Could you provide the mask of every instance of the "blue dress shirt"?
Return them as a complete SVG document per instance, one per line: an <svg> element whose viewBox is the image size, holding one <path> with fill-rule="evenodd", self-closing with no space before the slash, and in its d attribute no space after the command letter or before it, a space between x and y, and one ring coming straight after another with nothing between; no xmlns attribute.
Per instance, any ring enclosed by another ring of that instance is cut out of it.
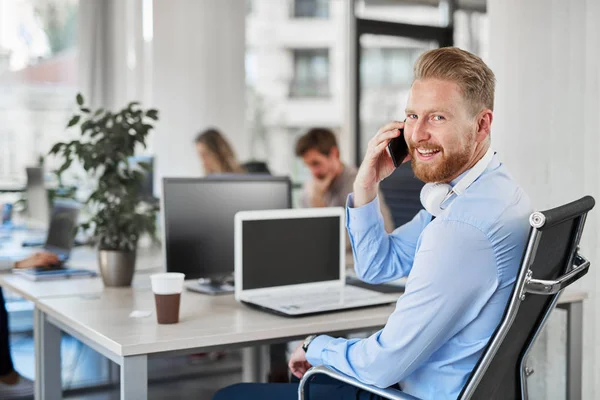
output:
<svg viewBox="0 0 600 400"><path fill-rule="evenodd" d="M529 231L528 217L532 211L529 198L515 182L495 155L485 171L463 194L453 199L448 207L435 219L423 209L411 221L387 235L378 206L378 199L361 207L353 208L353 194L349 196L347 208L347 224L354 255L356 273L360 279L372 283L382 283L408 276L405 293L400 297L384 328L366 339L333 338L325 335L317 336L308 348L307 359L313 365L326 365L369 384L384 388L399 383L404 392L423 399L456 399L501 319L515 281ZM464 174L450 184L455 185Z"/></svg>

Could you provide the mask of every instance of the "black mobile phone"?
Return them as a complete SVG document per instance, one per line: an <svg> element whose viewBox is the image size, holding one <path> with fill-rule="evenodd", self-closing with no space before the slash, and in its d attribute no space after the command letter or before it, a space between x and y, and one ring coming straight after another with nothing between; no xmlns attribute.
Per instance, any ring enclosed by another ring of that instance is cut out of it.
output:
<svg viewBox="0 0 600 400"><path fill-rule="evenodd" d="M389 142L387 147L389 151L389 153L396 168L400 166L408 154L409 153L408 146L404 138L403 133L404 129L400 129L400 134L398 137L394 138Z"/></svg>

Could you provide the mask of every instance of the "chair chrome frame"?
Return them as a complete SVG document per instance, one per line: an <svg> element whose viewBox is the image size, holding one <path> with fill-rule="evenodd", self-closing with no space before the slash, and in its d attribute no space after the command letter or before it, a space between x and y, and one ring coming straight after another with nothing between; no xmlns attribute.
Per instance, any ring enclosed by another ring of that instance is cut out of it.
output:
<svg viewBox="0 0 600 400"><path fill-rule="evenodd" d="M573 244L574 248L568 262L571 267L570 271L555 280L538 280L533 277L531 269L541 237L542 229L546 223L546 216L541 212L532 213L529 220L531 228L527 245L516 282L505 314L498 328L475 370L461 392L460 399L470 399L474 393L504 339L508 333L517 315L520 306L528 294L545 295L555 295L587 273L591 263L580 255L578 246L586 219L586 212L581 216ZM298 400L304 400L307 386L310 380L314 375L323 374L340 381L392 400L420 400L415 397L392 388L380 388L365 384L353 378L325 366L316 366L306 372L299 385L298 392ZM556 306L558 296L556 296L543 318L521 360L520 368L521 384L521 395L523 399L528 399L526 380L528 374L525 364L532 346L545 326L549 316Z"/></svg>

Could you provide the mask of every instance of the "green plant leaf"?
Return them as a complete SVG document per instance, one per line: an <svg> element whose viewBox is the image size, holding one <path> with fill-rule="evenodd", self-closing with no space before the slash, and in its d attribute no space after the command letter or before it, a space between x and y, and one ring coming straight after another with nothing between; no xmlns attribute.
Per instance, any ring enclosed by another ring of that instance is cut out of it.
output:
<svg viewBox="0 0 600 400"><path fill-rule="evenodd" d="M90 109L85 107L81 107L80 110L85 113L90 113L91 111Z"/></svg>
<svg viewBox="0 0 600 400"><path fill-rule="evenodd" d="M70 120L67 126L67 128L71 127L77 124L80 120L81 116L79 115L74 115Z"/></svg>
<svg viewBox="0 0 600 400"><path fill-rule="evenodd" d="M56 154L67 144L60 142L53 145L53 146L49 152L48 154Z"/></svg>
<svg viewBox="0 0 600 400"><path fill-rule="evenodd" d="M154 109L149 109L146 113L146 115L147 117L152 119L156 121L158 120L158 110Z"/></svg>
<svg viewBox="0 0 600 400"><path fill-rule="evenodd" d="M105 109L101 108L95 111L97 112L94 113L94 117L96 117L100 115L105 111L103 110Z"/></svg>
<svg viewBox="0 0 600 400"><path fill-rule="evenodd" d="M77 104L80 106L82 106L84 103L84 99L81 93L78 93L76 97Z"/></svg>

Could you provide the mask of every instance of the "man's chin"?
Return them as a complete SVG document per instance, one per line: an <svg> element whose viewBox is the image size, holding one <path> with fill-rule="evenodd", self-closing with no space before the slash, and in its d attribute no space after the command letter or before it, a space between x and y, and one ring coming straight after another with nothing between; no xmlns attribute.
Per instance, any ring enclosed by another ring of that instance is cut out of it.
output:
<svg viewBox="0 0 600 400"><path fill-rule="evenodd" d="M412 168L414 173L417 178L425 183L432 183L445 181L447 178L447 174L443 169L438 166L430 165L426 165L419 163L413 163Z"/></svg>

